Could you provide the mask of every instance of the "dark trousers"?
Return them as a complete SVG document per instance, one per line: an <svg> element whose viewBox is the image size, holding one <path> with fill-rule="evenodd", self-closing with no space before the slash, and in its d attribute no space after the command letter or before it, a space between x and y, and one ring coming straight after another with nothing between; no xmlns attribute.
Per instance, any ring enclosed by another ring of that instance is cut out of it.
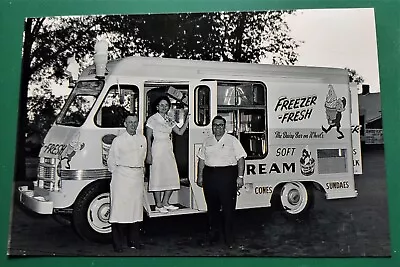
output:
<svg viewBox="0 0 400 267"><path fill-rule="evenodd" d="M211 167L205 166L203 172L203 188L205 199L207 206L207 211L210 229L210 237L215 238L219 233L222 223L224 236L226 244L231 244L234 240L234 213L236 208L237 192L237 180L238 170L237 166L219 167Z"/></svg>
<svg viewBox="0 0 400 267"><path fill-rule="evenodd" d="M120 249L126 246L131 242L138 242L139 240L139 223L112 223L111 226L112 226L112 230L113 246L115 249Z"/></svg>

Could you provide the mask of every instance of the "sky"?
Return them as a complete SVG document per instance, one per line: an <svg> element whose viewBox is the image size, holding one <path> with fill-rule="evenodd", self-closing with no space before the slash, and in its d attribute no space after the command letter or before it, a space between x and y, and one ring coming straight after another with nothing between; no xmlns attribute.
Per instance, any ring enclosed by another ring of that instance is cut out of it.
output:
<svg viewBox="0 0 400 267"><path fill-rule="evenodd" d="M370 84L370 92L380 92L378 61L374 11L371 7L367 9L331 9L309 10L298 10L297 15L288 17L287 21L290 29L292 30L292 35L295 39L305 41L298 50L299 54L299 60L296 65L348 68L356 70L358 74L364 78L364 83Z"/></svg>
<svg viewBox="0 0 400 267"><path fill-rule="evenodd" d="M370 92L380 92L378 68L378 62L374 10L371 8L365 9L324 9L298 10L296 16L287 16L287 21L293 38L305 42L298 48L299 59L296 65L311 66L347 68L353 69L364 78L366 84L370 84ZM62 86L54 86L53 94L57 95L64 95L70 93L66 84Z"/></svg>

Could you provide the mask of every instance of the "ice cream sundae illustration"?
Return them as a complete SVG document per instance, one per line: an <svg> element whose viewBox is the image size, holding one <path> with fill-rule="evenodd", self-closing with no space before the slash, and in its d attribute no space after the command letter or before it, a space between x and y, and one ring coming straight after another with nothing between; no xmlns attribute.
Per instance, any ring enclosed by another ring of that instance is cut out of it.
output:
<svg viewBox="0 0 400 267"><path fill-rule="evenodd" d="M300 159L301 173L306 176L309 176L313 174L314 173L315 161L313 157L312 159L311 153L308 148L308 145L307 147L303 149L301 158Z"/></svg>
<svg viewBox="0 0 400 267"><path fill-rule="evenodd" d="M328 133L332 128L336 126L336 130L340 135L336 138L340 139L344 138L344 135L342 131L340 131L341 124L340 124L342 117L342 112L345 111L346 102L346 98L344 97L338 99L332 85L329 85L328 88L329 88L325 103L326 116L328 123L328 128L323 127L322 125L322 130L326 133Z"/></svg>

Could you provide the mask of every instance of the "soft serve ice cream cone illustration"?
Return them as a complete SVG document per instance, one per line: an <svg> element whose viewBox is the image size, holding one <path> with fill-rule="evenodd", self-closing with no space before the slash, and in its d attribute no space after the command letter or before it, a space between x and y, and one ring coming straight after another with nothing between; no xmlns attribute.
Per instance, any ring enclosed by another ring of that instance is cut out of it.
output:
<svg viewBox="0 0 400 267"><path fill-rule="evenodd" d="M344 133L340 130L341 126L342 112L346 111L345 110L346 102L346 98L344 97L338 99L334 90L333 86L331 84L327 86L329 88L325 103L326 115L327 120L329 125L327 129L323 126L322 125L322 130L326 133L327 133L334 127L336 127L336 131L340 134L337 138L340 139L344 138Z"/></svg>
<svg viewBox="0 0 400 267"><path fill-rule="evenodd" d="M328 87L329 89L328 94L327 94L325 103L326 115L328 122L329 125L333 125L335 124L336 112L336 108L337 98L336 94L332 85L329 85Z"/></svg>

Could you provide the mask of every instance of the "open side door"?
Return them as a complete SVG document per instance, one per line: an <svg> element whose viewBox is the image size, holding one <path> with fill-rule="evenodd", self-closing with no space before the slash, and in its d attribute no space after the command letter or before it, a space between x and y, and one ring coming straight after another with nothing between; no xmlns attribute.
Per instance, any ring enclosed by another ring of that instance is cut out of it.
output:
<svg viewBox="0 0 400 267"><path fill-rule="evenodd" d="M212 135L212 130L211 121L217 114L217 81L206 81L208 82L190 83L189 94L189 109L191 116L190 115L189 134L189 178L191 186L190 196L191 202L191 208L204 211L207 209L202 188L196 185L197 177L197 165L198 161L197 154L203 142L208 136Z"/></svg>

